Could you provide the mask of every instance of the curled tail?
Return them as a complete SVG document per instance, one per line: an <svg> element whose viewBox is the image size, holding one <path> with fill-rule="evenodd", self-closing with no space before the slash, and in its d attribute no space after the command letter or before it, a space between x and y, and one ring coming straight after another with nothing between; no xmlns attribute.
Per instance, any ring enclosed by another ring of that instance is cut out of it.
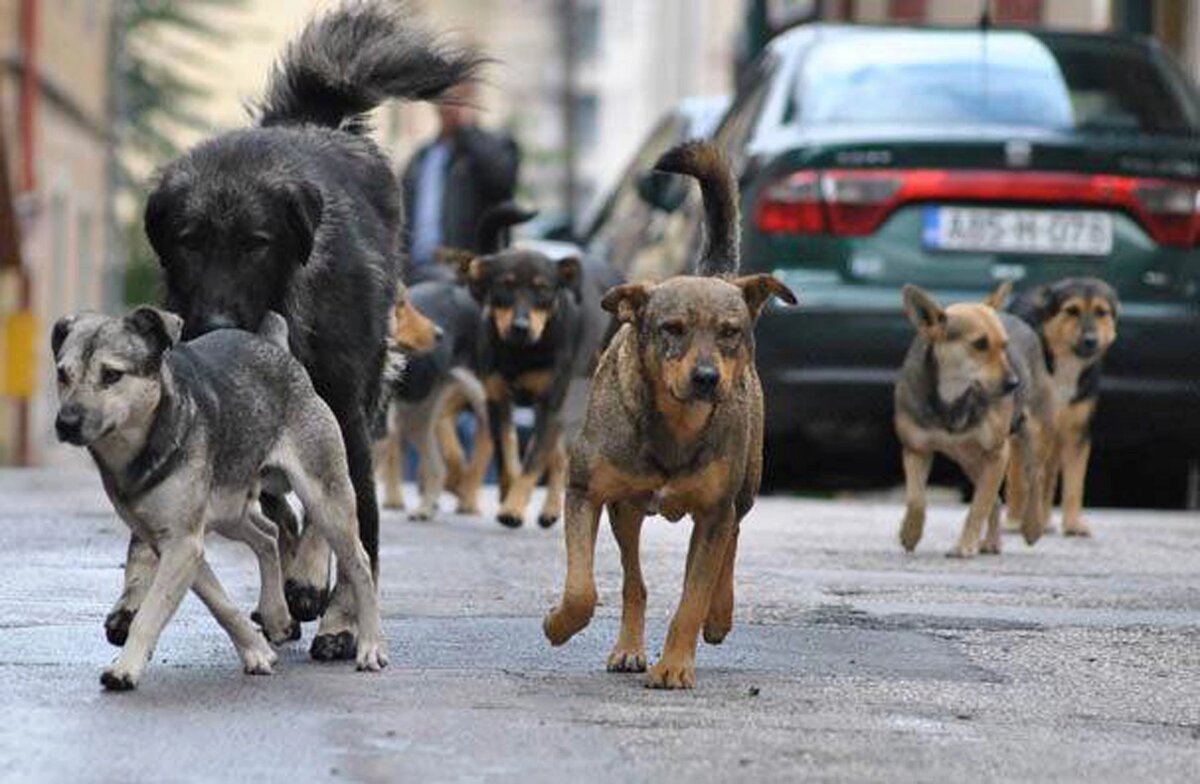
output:
<svg viewBox="0 0 1200 784"><path fill-rule="evenodd" d="M481 217L477 231L477 240L481 254L494 253L502 248L506 243L506 234L511 227L527 222L537 215L537 211L524 208L512 201L506 201L489 208Z"/></svg>
<svg viewBox="0 0 1200 784"><path fill-rule="evenodd" d="M655 171L689 175L698 181L702 192L707 228L707 242L697 266L697 274L708 276L735 274L739 268L740 234L737 185L733 177L727 160L718 147L706 141L691 141L678 146L666 152L655 165Z"/></svg>
<svg viewBox="0 0 1200 784"><path fill-rule="evenodd" d="M312 124L358 131L363 127L362 116L387 99L433 100L455 85L473 78L486 59L475 51L451 47L435 33L417 22L405 4L380 0L348 0L334 10L310 21L273 67L264 97L258 106L260 126Z"/></svg>

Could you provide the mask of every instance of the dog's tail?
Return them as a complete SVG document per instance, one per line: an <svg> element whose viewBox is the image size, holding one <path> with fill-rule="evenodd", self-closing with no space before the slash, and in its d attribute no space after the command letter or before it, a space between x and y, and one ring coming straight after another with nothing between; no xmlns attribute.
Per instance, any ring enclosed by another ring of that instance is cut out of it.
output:
<svg viewBox="0 0 1200 784"><path fill-rule="evenodd" d="M537 215L537 211L524 208L512 201L506 201L489 208L481 217L477 231L477 241L481 252L486 254L497 252L507 244L509 228L527 222Z"/></svg>
<svg viewBox="0 0 1200 784"><path fill-rule="evenodd" d="M655 171L689 175L698 181L702 192L707 228L707 239L704 251L698 263L697 274L709 276L735 274L739 267L740 235L737 186L725 156L717 146L705 141L691 141L678 146L666 152L655 165Z"/></svg>
<svg viewBox="0 0 1200 784"><path fill-rule="evenodd" d="M383 0L348 0L334 10L310 21L273 67L264 96L257 109L261 126L312 124L361 132L365 127L363 116L388 98L432 101L454 86L473 78L487 59L471 49L449 46L439 35L415 21L406 3Z"/></svg>

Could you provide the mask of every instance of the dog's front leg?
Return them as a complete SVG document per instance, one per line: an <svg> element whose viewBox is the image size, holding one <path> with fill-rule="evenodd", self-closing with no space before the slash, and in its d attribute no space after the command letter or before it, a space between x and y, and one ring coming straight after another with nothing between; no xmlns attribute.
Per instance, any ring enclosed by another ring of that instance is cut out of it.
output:
<svg viewBox="0 0 1200 784"><path fill-rule="evenodd" d="M1091 536L1091 529L1082 517L1084 488L1088 462L1090 457L1091 441L1084 435L1076 433L1065 433L1062 454L1062 488L1063 534L1067 536Z"/></svg>
<svg viewBox="0 0 1200 784"><path fill-rule="evenodd" d="M709 610L703 629L703 636L706 642L713 645L721 644L732 628L734 609L734 570L740 526L740 524L733 529L725 554L719 578L713 592Z"/></svg>
<svg viewBox="0 0 1200 784"><path fill-rule="evenodd" d="M900 531L900 541L905 550L909 552L914 550L922 535L926 514L926 488L933 459L933 452L921 452L905 447L903 451L903 466L905 478L906 511Z"/></svg>
<svg viewBox="0 0 1200 784"><path fill-rule="evenodd" d="M255 617L271 643L276 644L299 639L301 634L300 623L291 618L284 595L282 571L277 541L277 529L274 523L261 512L257 503L251 502L243 519L227 527L224 532L231 538L247 544L255 554L260 569L260 595Z"/></svg>
<svg viewBox="0 0 1200 784"><path fill-rule="evenodd" d="M526 508L541 476L545 473L553 451L558 445L562 436L562 427L557 410L543 404L537 407L535 427L521 471L504 497L498 517L499 522L509 527L518 527L522 524ZM545 528L553 524L554 520L539 521Z"/></svg>
<svg viewBox="0 0 1200 784"><path fill-rule="evenodd" d="M128 639L115 661L102 672L101 682L108 690L126 690L134 688L137 684L164 626L177 609L184 595L192 585L203 558L203 539L200 531L181 534L169 534L159 544L159 563L145 597L130 626Z"/></svg>
<svg viewBox="0 0 1200 784"><path fill-rule="evenodd" d="M507 496L516 478L520 465L517 434L512 421L512 408L510 402L489 399L487 406L489 427L498 463L498 475L500 494L502 500Z"/></svg>
<svg viewBox="0 0 1200 784"><path fill-rule="evenodd" d="M736 522L736 516L731 502L726 502L713 509L693 514L694 521L681 600L670 625L663 652L658 662L648 670L647 685L652 688L692 688L695 684L695 653L701 626L709 612L714 590L719 580Z"/></svg>
<svg viewBox="0 0 1200 784"><path fill-rule="evenodd" d="M645 611L647 594L640 563L640 537L645 509L631 502L618 502L609 506L610 524L619 547L623 572L621 627L618 638L607 660L607 669L611 672L644 672L646 668L646 658L644 637Z"/></svg>
<svg viewBox="0 0 1200 784"><path fill-rule="evenodd" d="M124 572L124 587L121 595L107 616L104 623L106 636L110 644L123 647L128 637L130 625L142 603L153 578L158 559L150 545L136 535L131 533Z"/></svg>
<svg viewBox="0 0 1200 784"><path fill-rule="evenodd" d="M567 558L567 569L563 593L560 603L546 616L543 625L544 633L553 646L562 645L591 621L597 599L594 575L594 556L600 508L583 489L569 488L566 495L565 520L565 539Z"/></svg>
<svg viewBox="0 0 1200 784"><path fill-rule="evenodd" d="M947 553L947 557L962 558L974 557L978 552L984 523L992 512L998 497L1000 487L1007 470L1010 451L1010 443L1007 439L1000 448L998 454L981 457L978 462L964 466L974 485L972 499L958 543Z"/></svg>
<svg viewBox="0 0 1200 784"><path fill-rule="evenodd" d="M306 509L306 524L295 550L295 555L285 569L284 591L288 609L292 617L301 622L311 622L321 617L329 601L330 551L328 544L317 528L308 521L308 512Z"/></svg>
<svg viewBox="0 0 1200 784"><path fill-rule="evenodd" d="M564 435L560 432L555 445L549 455L547 462L547 472L546 493L543 505L538 520L539 527L548 528L554 525L561 516L567 479L568 456Z"/></svg>

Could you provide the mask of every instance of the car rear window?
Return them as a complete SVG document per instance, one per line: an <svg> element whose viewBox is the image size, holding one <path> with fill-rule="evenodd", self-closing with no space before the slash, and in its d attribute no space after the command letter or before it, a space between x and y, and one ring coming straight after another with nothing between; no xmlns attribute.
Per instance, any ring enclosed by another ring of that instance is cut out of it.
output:
<svg viewBox="0 0 1200 784"><path fill-rule="evenodd" d="M826 40L814 48L805 61L794 97L793 117L808 125L859 124L1009 125L1084 132L1189 134L1197 129L1196 109L1186 94L1141 49L1103 39L1071 39L1044 40L1023 32L875 31Z"/></svg>

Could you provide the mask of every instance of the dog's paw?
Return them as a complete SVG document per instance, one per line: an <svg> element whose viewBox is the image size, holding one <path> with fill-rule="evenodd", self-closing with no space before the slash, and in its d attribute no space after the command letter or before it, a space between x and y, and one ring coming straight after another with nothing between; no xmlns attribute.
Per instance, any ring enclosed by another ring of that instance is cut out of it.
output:
<svg viewBox="0 0 1200 784"><path fill-rule="evenodd" d="M385 497L382 503L384 509L396 511L405 511L405 503L402 497Z"/></svg>
<svg viewBox="0 0 1200 784"><path fill-rule="evenodd" d="M310 650L311 658L318 661L341 661L355 659L357 651L357 644L354 633L348 631L344 631L334 634L318 634L313 640Z"/></svg>
<svg viewBox="0 0 1200 784"><path fill-rule="evenodd" d="M408 520L415 522L423 522L432 520L436 515L436 510L428 507L422 507L408 514Z"/></svg>
<svg viewBox="0 0 1200 784"><path fill-rule="evenodd" d="M732 628L732 620L722 620L718 621L706 621L702 631L704 641L708 644L713 645L720 645L724 640Z"/></svg>
<svg viewBox="0 0 1200 784"><path fill-rule="evenodd" d="M301 627L299 622L289 616L282 621L271 624L264 624L261 611L255 610L250 615L251 620L258 625L263 634L272 645L280 645L301 639Z"/></svg>
<svg viewBox="0 0 1200 784"><path fill-rule="evenodd" d="M695 687L695 671L694 662L689 661L679 662L661 660L647 671L646 687L654 689L690 689Z"/></svg>
<svg viewBox="0 0 1200 784"><path fill-rule="evenodd" d="M477 502L467 502L459 501L456 507L456 514L466 516L478 516L481 514L481 510Z"/></svg>
<svg viewBox="0 0 1200 784"><path fill-rule="evenodd" d="M628 649L615 647L608 657L606 667L608 672L616 673L621 672L645 672L647 667L647 659L644 649Z"/></svg>
<svg viewBox="0 0 1200 784"><path fill-rule="evenodd" d="M273 667L279 658L269 646L264 645L261 647L252 647L238 651L243 665L243 670L246 674L257 675L273 675Z"/></svg>
<svg viewBox="0 0 1200 784"><path fill-rule="evenodd" d="M538 524L542 529L547 529L555 525L558 521L559 517L557 514L553 515L545 514L544 513L538 516Z"/></svg>
<svg viewBox="0 0 1200 784"><path fill-rule="evenodd" d="M292 617L301 622L310 622L316 620L324 613L329 601L329 591L310 585L297 582L289 579L285 582L284 591L288 609Z"/></svg>
<svg viewBox="0 0 1200 784"><path fill-rule="evenodd" d="M998 538L994 541L986 540L981 543L979 550L980 554L993 555L999 555L1001 552L1001 545Z"/></svg>
<svg viewBox="0 0 1200 784"><path fill-rule="evenodd" d="M1092 536L1092 531L1088 523L1084 519L1071 522L1064 522L1062 534L1066 537L1088 537Z"/></svg>
<svg viewBox="0 0 1200 784"><path fill-rule="evenodd" d="M1036 521L1028 522L1023 523L1020 530L1025 541L1029 546L1035 544L1048 529L1045 529L1042 524Z"/></svg>
<svg viewBox="0 0 1200 784"><path fill-rule="evenodd" d="M125 644L135 612L124 608L111 611L106 617L104 624L106 638L111 645L121 647Z"/></svg>
<svg viewBox="0 0 1200 784"><path fill-rule="evenodd" d="M523 525L523 521L522 517L507 512L503 512L497 515L497 521L502 525L508 528L513 529L519 528Z"/></svg>
<svg viewBox="0 0 1200 784"><path fill-rule="evenodd" d="M381 639L371 641L364 640L358 646L356 657L356 667L358 671L378 672L388 665L389 661L386 645Z"/></svg>
<svg viewBox="0 0 1200 784"><path fill-rule="evenodd" d="M979 550L977 546L969 546L959 543L945 553L947 558L960 559L968 559L972 558L978 554Z"/></svg>
<svg viewBox="0 0 1200 784"><path fill-rule="evenodd" d="M110 691L129 691L135 689L137 685L137 677L132 673L125 670L118 665L114 664L106 668L101 674L100 681L105 690Z"/></svg>
<svg viewBox="0 0 1200 784"><path fill-rule="evenodd" d="M908 552L912 552L922 537L924 523L924 519L923 515L913 514L906 514L902 524L899 537L903 548Z"/></svg>
<svg viewBox="0 0 1200 784"><path fill-rule="evenodd" d="M590 602L583 602L576 606L560 605L552 609L545 617L543 624L543 630L546 637L553 646L560 646L588 625L593 614L595 602L593 598Z"/></svg>

